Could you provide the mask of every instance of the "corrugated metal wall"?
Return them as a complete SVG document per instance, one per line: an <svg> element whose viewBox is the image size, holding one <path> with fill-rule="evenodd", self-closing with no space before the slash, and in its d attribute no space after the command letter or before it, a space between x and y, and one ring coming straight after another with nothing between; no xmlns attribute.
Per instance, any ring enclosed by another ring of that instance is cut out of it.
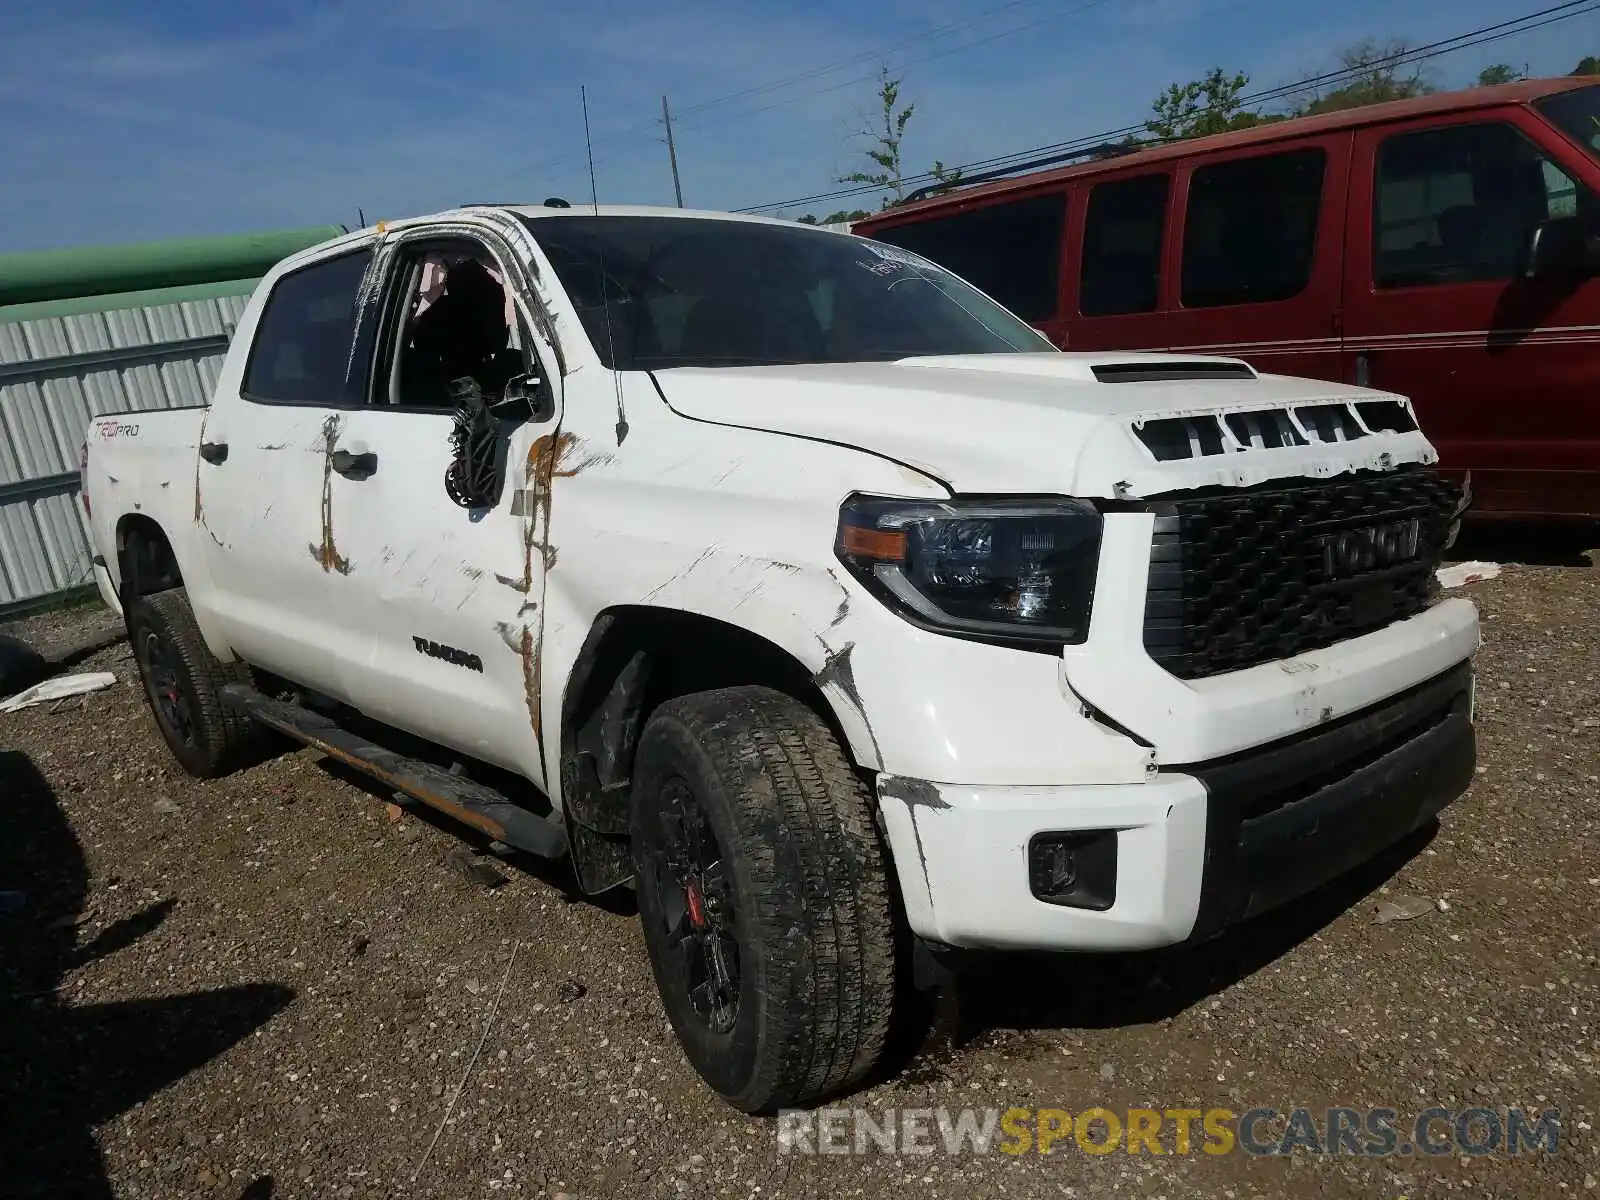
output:
<svg viewBox="0 0 1600 1200"><path fill-rule="evenodd" d="M84 515L77 497L80 450L90 418L107 413L197 406L207 404L230 338L249 296L240 295L0 324L0 614L25 608L57 593L93 582Z"/></svg>

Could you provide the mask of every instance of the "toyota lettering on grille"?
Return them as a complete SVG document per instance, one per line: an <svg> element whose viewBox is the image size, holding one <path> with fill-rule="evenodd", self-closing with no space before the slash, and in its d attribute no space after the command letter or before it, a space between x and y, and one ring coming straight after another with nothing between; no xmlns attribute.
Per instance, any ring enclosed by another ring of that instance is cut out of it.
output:
<svg viewBox="0 0 1600 1200"><path fill-rule="evenodd" d="M1342 530L1322 536L1319 540L1322 552L1324 569L1328 580L1346 578L1401 564L1416 559L1421 552L1421 519L1414 518Z"/></svg>

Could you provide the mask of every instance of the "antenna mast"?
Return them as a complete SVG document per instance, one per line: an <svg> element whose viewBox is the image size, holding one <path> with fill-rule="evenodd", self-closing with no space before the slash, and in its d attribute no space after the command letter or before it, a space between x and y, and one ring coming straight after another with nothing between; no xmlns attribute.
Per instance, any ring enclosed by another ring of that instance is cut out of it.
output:
<svg viewBox="0 0 1600 1200"><path fill-rule="evenodd" d="M625 407L609 306L610 282L606 272L602 237L597 248L600 272L600 300L604 319L610 370L614 383L617 419L615 429L617 445L621 446L629 430ZM586 92L586 87L580 84L580 90L591 191L593 214L598 217L598 195L593 160Z"/></svg>

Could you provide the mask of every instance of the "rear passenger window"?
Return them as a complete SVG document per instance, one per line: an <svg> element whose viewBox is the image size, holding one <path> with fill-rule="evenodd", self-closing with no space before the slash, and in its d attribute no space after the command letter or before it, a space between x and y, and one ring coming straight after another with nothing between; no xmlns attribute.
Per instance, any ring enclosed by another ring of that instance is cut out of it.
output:
<svg viewBox="0 0 1600 1200"><path fill-rule="evenodd" d="M1183 306L1193 308L1287 300L1306 289L1313 270L1326 156L1321 149L1309 149L1197 168L1191 179L1184 233L1181 297Z"/></svg>
<svg viewBox="0 0 1600 1200"><path fill-rule="evenodd" d="M1154 312L1158 304L1163 238L1171 178L1163 174L1099 184L1090 193L1084 238L1080 284L1080 313L1086 317Z"/></svg>
<svg viewBox="0 0 1600 1200"><path fill-rule="evenodd" d="M956 273L1027 321L1051 318L1056 314L1066 196L1055 194L991 206L958 215L877 231L873 238L911 250Z"/></svg>
<svg viewBox="0 0 1600 1200"><path fill-rule="evenodd" d="M363 402L373 350L374 320L359 322L362 287L372 255L366 250L311 265L284 276L272 289L259 321L245 374L243 393L250 399L271 402L330 405Z"/></svg>
<svg viewBox="0 0 1600 1200"><path fill-rule="evenodd" d="M1449 283L1509 280L1520 274L1535 227L1546 220L1577 215L1588 194L1568 175L1511 126L1497 123L1455 126L1389 137L1380 147L1374 200L1374 282L1381 288Z"/></svg>

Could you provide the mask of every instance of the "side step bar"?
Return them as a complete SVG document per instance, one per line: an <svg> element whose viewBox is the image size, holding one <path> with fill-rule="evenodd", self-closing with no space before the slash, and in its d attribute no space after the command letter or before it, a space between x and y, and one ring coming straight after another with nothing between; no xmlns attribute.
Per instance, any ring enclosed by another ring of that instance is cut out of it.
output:
<svg viewBox="0 0 1600 1200"><path fill-rule="evenodd" d="M343 728L328 717L302 706L271 698L241 683L224 686L220 695L225 705L360 771L510 847L547 858L557 858L568 851L565 829L558 821L539 816L511 802L504 794L427 762L403 757Z"/></svg>

